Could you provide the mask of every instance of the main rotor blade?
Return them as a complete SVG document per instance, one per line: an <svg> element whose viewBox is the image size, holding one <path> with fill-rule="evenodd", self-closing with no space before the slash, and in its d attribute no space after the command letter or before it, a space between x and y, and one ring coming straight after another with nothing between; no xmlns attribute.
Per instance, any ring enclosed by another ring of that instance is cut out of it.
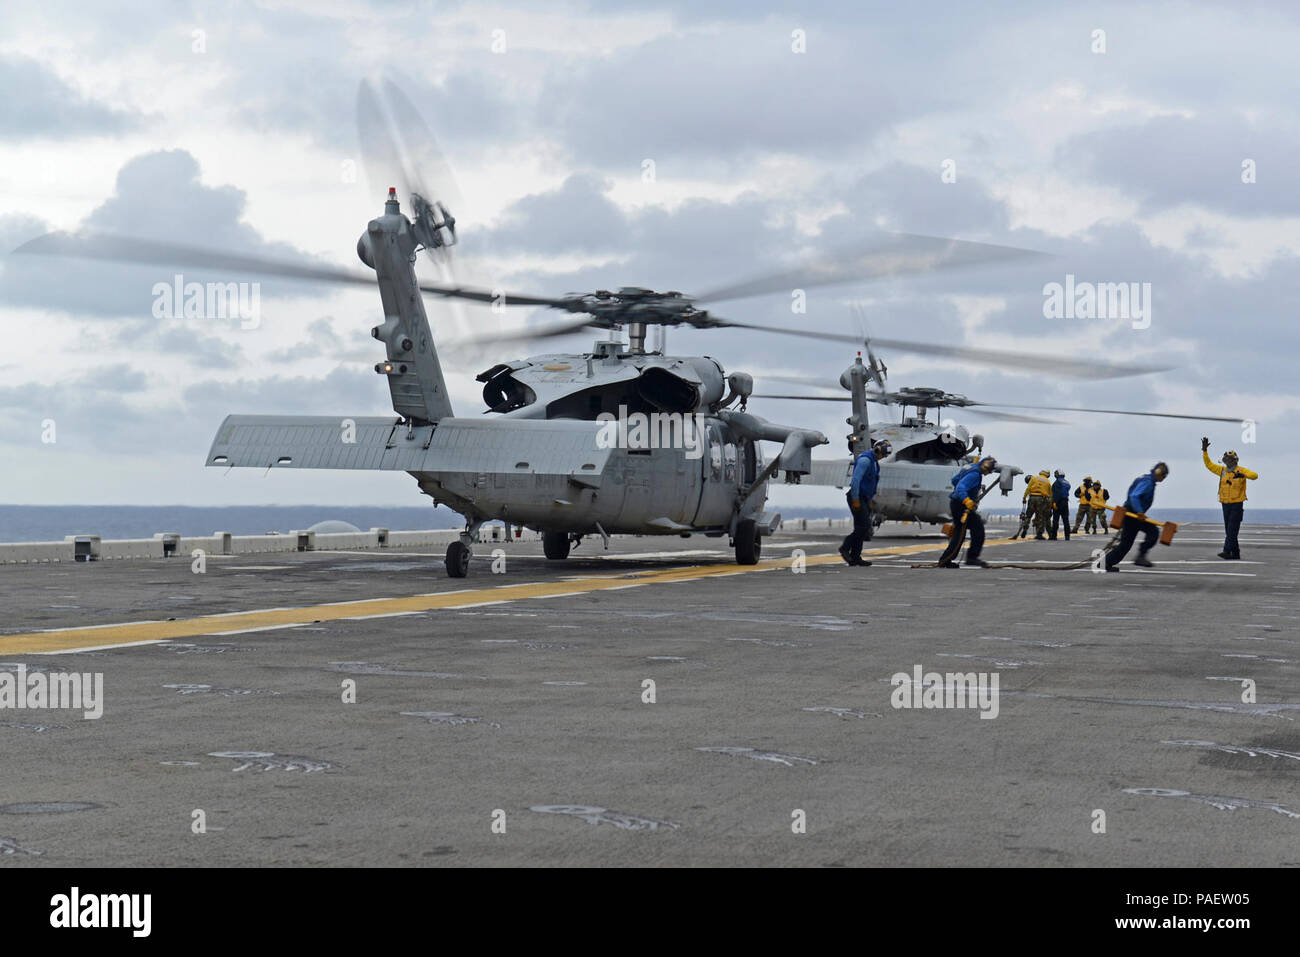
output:
<svg viewBox="0 0 1300 957"><path fill-rule="evenodd" d="M1015 413L999 412L973 408L964 408L963 413L1005 421L1032 424L1043 424L1064 425L1062 421L1033 416L1029 416Z"/></svg>
<svg viewBox="0 0 1300 957"><path fill-rule="evenodd" d="M516 342L525 342L533 340L560 336L579 331L585 328L602 329L603 327L593 325L589 319L565 319L516 330L490 333L453 340L446 343L446 348L451 349L497 343Z"/></svg>
<svg viewBox="0 0 1300 957"><path fill-rule="evenodd" d="M74 234L55 231L33 239L12 251L16 255L34 255L79 258L101 261L144 265L177 266L276 276L292 279L375 286L375 276L330 265L315 265L203 248L181 244L101 233Z"/></svg>
<svg viewBox="0 0 1300 957"><path fill-rule="evenodd" d="M1045 254L1021 248L913 234L890 234L887 242L870 251L842 252L811 261L797 268L769 274L712 290L695 298L700 303L727 301L780 292L788 294L794 289L830 285L856 281L864 282L910 275L931 273L972 266L1043 258Z"/></svg>
<svg viewBox="0 0 1300 957"><path fill-rule="evenodd" d="M1167 413L1036 405L1023 405L996 403L970 402L959 407L969 414L982 415L1006 420L1039 423L1062 424L1059 420L1052 420L1014 414L988 411L992 409L1016 409L1077 412L1166 418L1188 420L1226 422L1237 424L1244 420L1239 417L1225 417ZM819 396L767 394L755 393L750 397L795 400L844 402L851 401L850 396ZM889 395L880 393L867 393L869 401L879 404L891 404ZM800 377L766 376L770 378L797 381L811 381L817 385L817 380Z"/></svg>
<svg viewBox="0 0 1300 957"><path fill-rule="evenodd" d="M376 286L375 275L328 265L313 265L158 241L100 233L76 234L56 232L33 239L14 250L14 254L71 257L111 262L221 270L232 273L248 273L311 281L370 286ZM575 299L542 297L472 287L421 282L417 285L422 291L441 296L509 306L542 306L574 312Z"/></svg>
<svg viewBox="0 0 1300 957"><path fill-rule="evenodd" d="M1075 378L1102 379L1139 375L1168 370L1170 366L1130 365L1089 360L1064 359L1039 354L893 339L873 338L871 342L874 346L897 351L963 360L1018 371L1046 372ZM710 314L708 322L711 326L736 327L834 342L844 342L862 346L864 342L853 335L795 328L780 328L723 319Z"/></svg>
<svg viewBox="0 0 1300 957"><path fill-rule="evenodd" d="M1036 409L1058 411L1082 412L1100 414L1111 414L1204 421L1229 422L1238 424L1245 420L1239 417L1227 417L1121 410L1095 409L1076 407L1037 406L981 403L973 403L978 406L992 406L1002 408Z"/></svg>
<svg viewBox="0 0 1300 957"><path fill-rule="evenodd" d="M1060 421L1014 413L998 412L979 409L966 409L965 411L971 414L1000 420L1030 424L1065 424ZM809 401L847 402L852 400L847 396L820 396L753 393L749 398L758 398ZM878 393L868 393L868 400L874 404L893 405Z"/></svg>
<svg viewBox="0 0 1300 957"><path fill-rule="evenodd" d="M825 396L781 394L751 393L751 398L762 398L808 401L851 402L851 396ZM895 404L888 395L877 393L867 393L867 401L876 404L888 406Z"/></svg>

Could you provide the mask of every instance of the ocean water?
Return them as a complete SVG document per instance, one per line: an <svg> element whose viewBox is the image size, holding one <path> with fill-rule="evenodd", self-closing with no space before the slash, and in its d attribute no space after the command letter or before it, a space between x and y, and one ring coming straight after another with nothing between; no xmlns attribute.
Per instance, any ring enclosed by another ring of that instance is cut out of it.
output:
<svg viewBox="0 0 1300 957"><path fill-rule="evenodd" d="M157 506L28 506L0 505L0 542L59 541L68 535L93 534L105 539L150 538L158 531L186 535L208 535L220 531L246 535L306 529L320 521L334 519L345 521L364 531L374 526L398 530L463 527L462 518L443 507L303 506L239 506L215 507Z"/></svg>
<svg viewBox="0 0 1300 957"><path fill-rule="evenodd" d="M301 506L239 506L217 507L158 506L30 506L0 505L0 542L57 541L68 535L93 534L105 539L148 538L159 532L173 532L185 535L209 535L219 530L239 534L258 534L305 529L323 520L338 519L360 528L383 527L395 530L463 527L463 519L445 507ZM1253 509L1247 504L1244 526L1255 524L1300 525L1300 509ZM1153 517L1183 523L1223 521L1220 509L1158 509ZM847 517L847 508L777 508L785 519ZM991 516L1020 514L996 508L985 513Z"/></svg>

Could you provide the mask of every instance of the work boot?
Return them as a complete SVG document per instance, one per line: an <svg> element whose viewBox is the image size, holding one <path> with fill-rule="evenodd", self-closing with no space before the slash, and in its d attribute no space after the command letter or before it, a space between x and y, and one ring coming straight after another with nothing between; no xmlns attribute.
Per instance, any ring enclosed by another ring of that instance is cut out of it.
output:
<svg viewBox="0 0 1300 957"><path fill-rule="evenodd" d="M1135 558L1133 563L1138 566L1145 567L1154 567L1154 563L1147 558L1147 552L1144 550L1139 552L1139 555Z"/></svg>
<svg viewBox="0 0 1300 957"><path fill-rule="evenodd" d="M990 567L989 563L981 559L968 559L963 563L967 566L986 568Z"/></svg>
<svg viewBox="0 0 1300 957"><path fill-rule="evenodd" d="M872 565L871 561L858 558L853 564L858 567L868 567Z"/></svg>
<svg viewBox="0 0 1300 957"><path fill-rule="evenodd" d="M1040 533L1035 535L1035 540L1044 540L1044 535Z"/></svg>
<svg viewBox="0 0 1300 957"><path fill-rule="evenodd" d="M838 551L845 563L851 566L855 564L855 563L850 553L847 545L841 545Z"/></svg>
<svg viewBox="0 0 1300 957"><path fill-rule="evenodd" d="M1222 552L1217 553L1217 557L1226 560L1231 560L1233 556L1225 551L1220 551Z"/></svg>
<svg viewBox="0 0 1300 957"><path fill-rule="evenodd" d="M1119 571L1118 567L1111 565L1106 565L1104 570L1108 573L1114 573Z"/></svg>
<svg viewBox="0 0 1300 957"><path fill-rule="evenodd" d="M946 568L950 568L955 569L960 567L955 561L950 560L945 562L940 562L937 567Z"/></svg>

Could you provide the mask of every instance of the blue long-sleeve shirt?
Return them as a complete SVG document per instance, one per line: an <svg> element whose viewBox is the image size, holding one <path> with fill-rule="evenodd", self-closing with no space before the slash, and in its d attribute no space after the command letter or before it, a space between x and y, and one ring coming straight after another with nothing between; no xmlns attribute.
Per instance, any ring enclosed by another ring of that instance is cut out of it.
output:
<svg viewBox="0 0 1300 957"><path fill-rule="evenodd" d="M1070 484L1063 478L1059 478L1053 483L1052 488L1053 499L1059 501L1068 499L1071 488Z"/></svg>
<svg viewBox="0 0 1300 957"><path fill-rule="evenodd" d="M853 499L861 501L870 501L876 493L879 481L879 463L874 451L868 450L859 455L855 462L849 488L850 495Z"/></svg>
<svg viewBox="0 0 1300 957"><path fill-rule="evenodd" d="M1156 482L1153 472L1150 472L1135 479L1128 489L1126 502L1124 504L1125 509L1131 512L1146 513L1153 504Z"/></svg>
<svg viewBox="0 0 1300 957"><path fill-rule="evenodd" d="M950 496L951 501L960 502L969 497L976 500L981 484L982 474L978 463L970 463L952 477L954 488Z"/></svg>

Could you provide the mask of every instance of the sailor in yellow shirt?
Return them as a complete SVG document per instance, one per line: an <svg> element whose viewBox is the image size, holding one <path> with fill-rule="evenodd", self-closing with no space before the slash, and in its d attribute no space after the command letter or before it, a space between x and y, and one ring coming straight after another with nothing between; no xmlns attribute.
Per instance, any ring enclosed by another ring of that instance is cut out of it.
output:
<svg viewBox="0 0 1300 957"><path fill-rule="evenodd" d="M1091 506L1092 510L1091 518L1095 520L1097 533L1104 534L1108 525L1109 518L1106 506L1109 494L1108 490L1104 489L1099 481L1095 481L1093 485Z"/></svg>
<svg viewBox="0 0 1300 957"><path fill-rule="evenodd" d="M1243 518L1247 480L1258 479L1258 474L1239 465L1236 451L1228 451L1222 457L1222 465L1212 462L1208 455L1209 439L1202 437L1203 460L1207 469L1219 476L1219 498L1224 516L1225 532L1224 548L1217 556L1226 560L1240 560L1238 534Z"/></svg>
<svg viewBox="0 0 1300 957"><path fill-rule="evenodd" d="M1052 497L1051 480L1047 470L1041 470L1038 475L1029 477L1024 498L1027 500L1029 513L1033 521L1036 540L1043 540L1050 521L1050 514Z"/></svg>
<svg viewBox="0 0 1300 957"><path fill-rule="evenodd" d="M1073 531L1074 534L1078 534L1081 526L1085 524L1085 519L1091 519L1092 515L1091 506L1091 493L1092 481L1091 477L1085 477L1080 486L1075 492L1075 496L1079 499Z"/></svg>

